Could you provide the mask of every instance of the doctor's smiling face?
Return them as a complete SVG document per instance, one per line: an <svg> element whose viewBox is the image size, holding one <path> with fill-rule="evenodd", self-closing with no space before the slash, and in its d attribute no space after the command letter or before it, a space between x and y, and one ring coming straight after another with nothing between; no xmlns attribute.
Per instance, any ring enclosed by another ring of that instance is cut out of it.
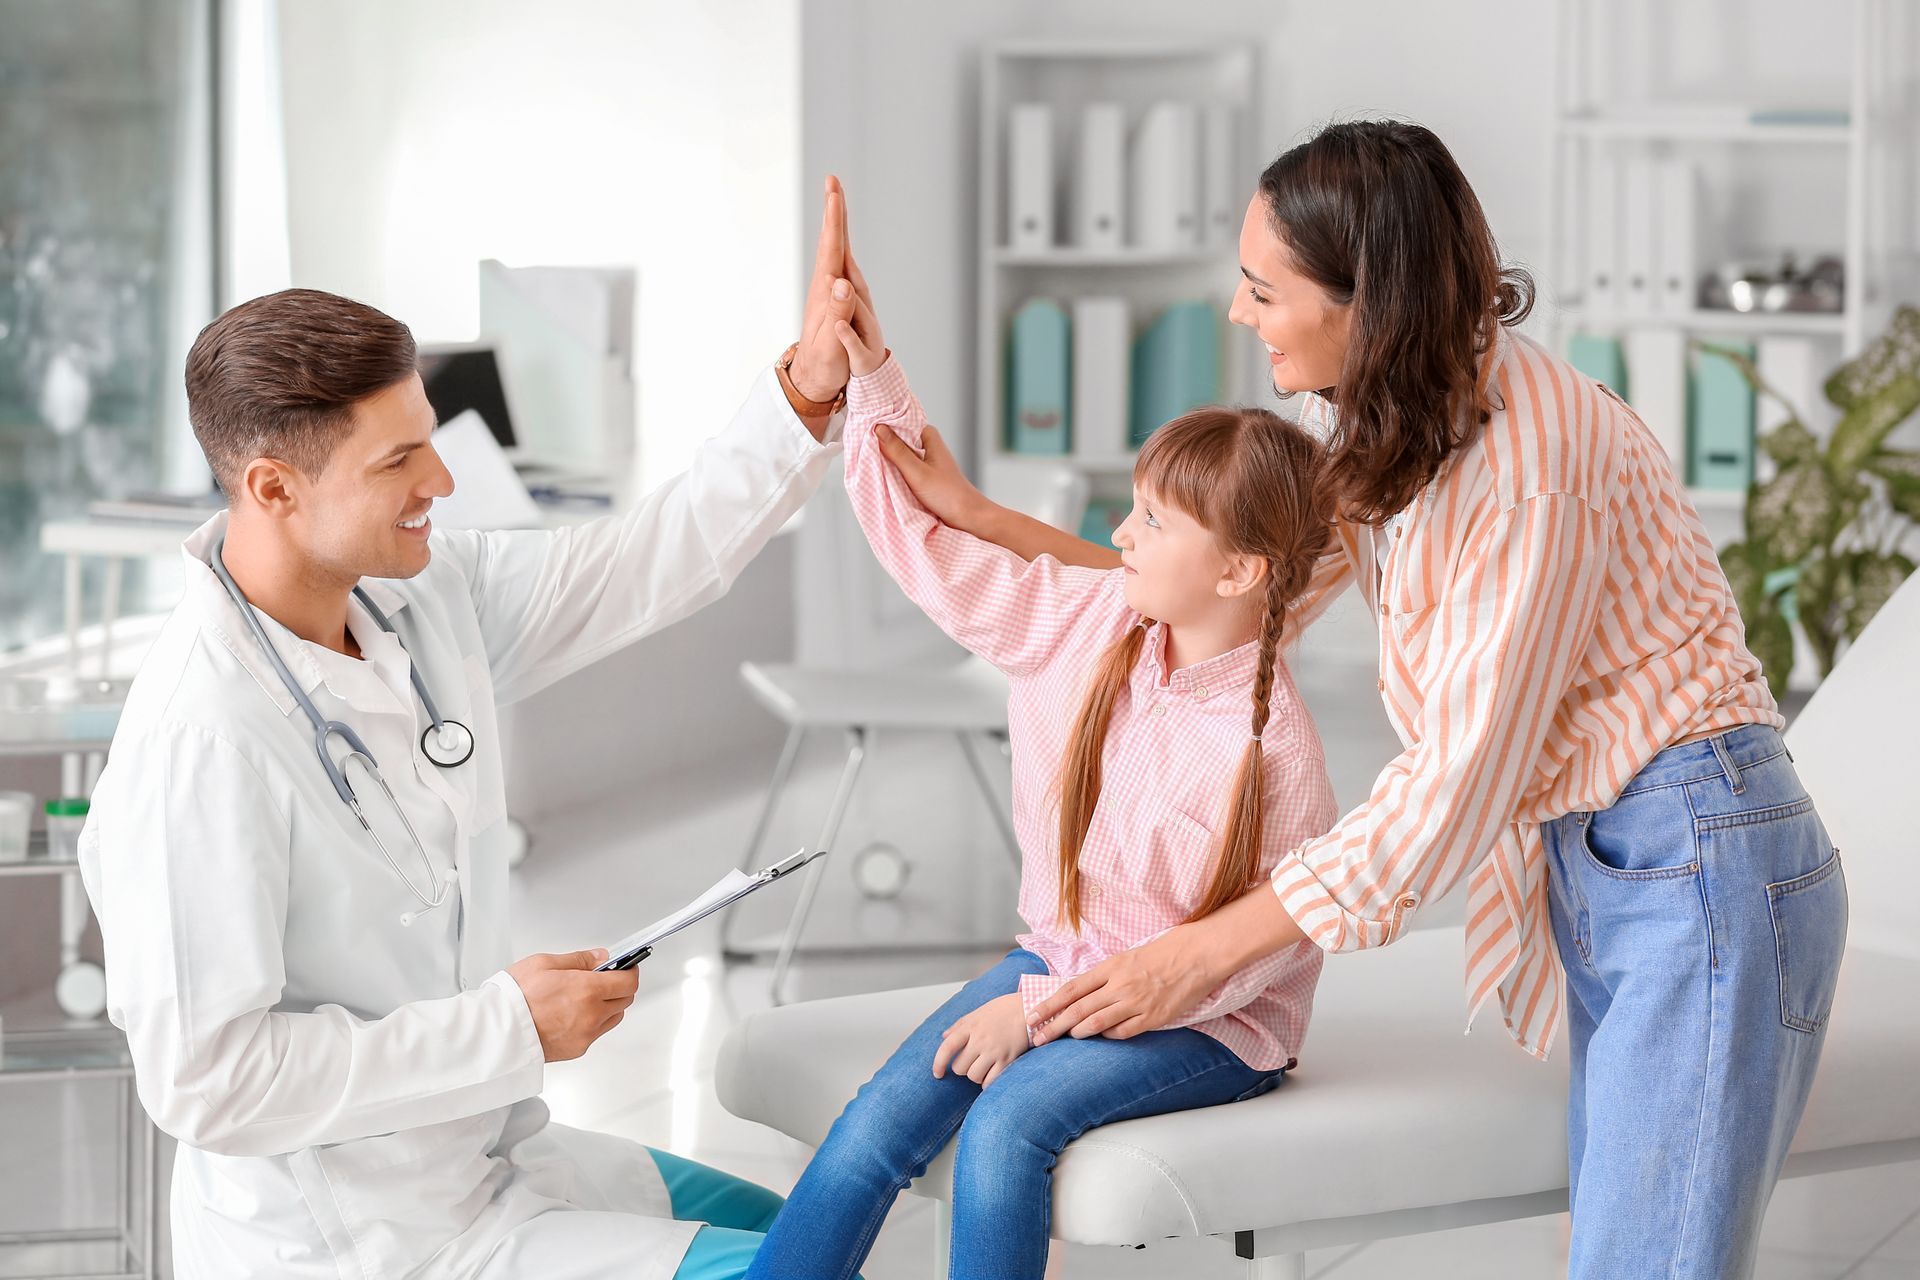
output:
<svg viewBox="0 0 1920 1280"><path fill-rule="evenodd" d="M420 573L429 562L430 505L453 490L452 479L430 442L437 421L416 369L416 346L407 326L367 305L321 291L295 289L254 299L223 314L203 331L188 356L186 380L190 417L211 469L229 499L228 564L238 575L267 562L272 573L255 573L254 591L268 590L262 576L285 582L290 593L316 589L344 593L362 577L405 579Z"/></svg>
<svg viewBox="0 0 1920 1280"><path fill-rule="evenodd" d="M430 442L436 419L417 373L353 404L351 431L339 441L319 475L309 477L295 470L286 478L292 505L286 516L289 534L300 542L314 566L350 581L365 577L405 579L422 572L430 561L431 507L434 499L452 494L454 482Z"/></svg>

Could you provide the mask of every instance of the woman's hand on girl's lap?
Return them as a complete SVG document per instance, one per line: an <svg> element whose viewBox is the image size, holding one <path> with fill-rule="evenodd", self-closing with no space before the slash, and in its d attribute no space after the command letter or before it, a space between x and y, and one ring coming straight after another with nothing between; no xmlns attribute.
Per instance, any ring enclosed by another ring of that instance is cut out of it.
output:
<svg viewBox="0 0 1920 1280"><path fill-rule="evenodd" d="M1109 958L1069 981L1035 1008L1032 1041L1036 1047L1068 1035L1082 1039L1102 1035L1120 1040L1176 1023L1181 1013L1199 1004L1220 982L1203 958L1193 924L1178 926L1144 944Z"/></svg>
<svg viewBox="0 0 1920 1280"><path fill-rule="evenodd" d="M933 1076L943 1078L949 1068L984 1087L991 1085L1006 1067L1030 1047L1023 1002L1017 991L992 1000L962 1018L947 1030L933 1062Z"/></svg>

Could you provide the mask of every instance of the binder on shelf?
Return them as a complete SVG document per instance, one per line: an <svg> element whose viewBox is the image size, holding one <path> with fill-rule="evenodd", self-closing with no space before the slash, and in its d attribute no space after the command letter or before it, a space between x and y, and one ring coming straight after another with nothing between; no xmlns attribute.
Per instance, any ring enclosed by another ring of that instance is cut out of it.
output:
<svg viewBox="0 0 1920 1280"><path fill-rule="evenodd" d="M1054 195L1051 108L1044 104L1014 104L1009 119L1008 221L1010 246L1020 251L1043 251L1054 247Z"/></svg>
<svg viewBox="0 0 1920 1280"><path fill-rule="evenodd" d="M1229 245L1237 242L1244 201L1236 208L1241 177L1240 168L1235 162L1235 116L1233 106L1225 103L1211 103L1205 107L1202 119L1202 239L1205 244Z"/></svg>
<svg viewBox="0 0 1920 1280"><path fill-rule="evenodd" d="M1148 250L1175 251L1197 247L1199 240L1197 115L1192 103L1164 101L1150 107L1134 137L1131 156L1129 224L1134 244Z"/></svg>
<svg viewBox="0 0 1920 1280"><path fill-rule="evenodd" d="M1130 501L1110 500L1096 500L1088 503L1077 534L1082 540L1095 543L1101 546L1112 546L1112 535L1132 510Z"/></svg>
<svg viewBox="0 0 1920 1280"><path fill-rule="evenodd" d="M1586 253L1587 271L1585 290L1588 309L1601 314L1618 312L1622 296L1618 280L1621 185L1619 159L1603 147L1597 147L1590 163L1590 179L1588 184Z"/></svg>
<svg viewBox="0 0 1920 1280"><path fill-rule="evenodd" d="M1619 310L1628 315L1646 315L1654 309L1656 277L1655 220L1659 213L1654 178L1654 162L1650 154L1635 152L1623 161L1620 208Z"/></svg>
<svg viewBox="0 0 1920 1280"><path fill-rule="evenodd" d="M1124 297L1080 297L1073 302L1071 322L1072 358L1071 410L1074 450L1082 456L1109 458L1126 453L1130 449L1129 390L1129 313Z"/></svg>
<svg viewBox="0 0 1920 1280"><path fill-rule="evenodd" d="M1116 103L1093 103L1084 110L1076 172L1074 244L1084 249L1115 252L1125 245L1125 176L1126 146L1124 109Z"/></svg>
<svg viewBox="0 0 1920 1280"><path fill-rule="evenodd" d="M1218 401L1220 383L1220 318L1217 309L1203 301L1188 301L1171 306L1147 330L1134 346L1131 382L1131 445L1137 449L1159 426L1190 409Z"/></svg>
<svg viewBox="0 0 1920 1280"><path fill-rule="evenodd" d="M1753 480L1755 400L1753 389L1739 368L1716 353L1699 352L1691 379L1690 463L1689 484L1705 490L1745 490ZM1709 341L1753 358L1753 344L1718 338Z"/></svg>
<svg viewBox="0 0 1920 1280"><path fill-rule="evenodd" d="M1070 416L1070 326L1067 314L1056 302L1035 298L1022 306L1013 316L1008 349L1008 447L1015 453L1030 455L1066 455L1071 437Z"/></svg>
<svg viewBox="0 0 1920 1280"><path fill-rule="evenodd" d="M1576 333L1568 339L1567 356L1569 363L1584 374L1614 390L1624 398L1629 398L1628 372L1619 340L1609 336Z"/></svg>
<svg viewBox="0 0 1920 1280"><path fill-rule="evenodd" d="M1667 157L1658 162L1655 177L1659 220L1656 232L1656 287L1654 291L1654 309L1664 314L1683 315L1695 308L1700 272L1698 262L1698 169L1694 162L1680 157Z"/></svg>
<svg viewBox="0 0 1920 1280"><path fill-rule="evenodd" d="M1687 349L1685 332L1677 327L1651 326L1630 331L1625 340L1625 360L1631 395L1627 397L1640 418L1664 448L1682 482L1687 472Z"/></svg>
<svg viewBox="0 0 1920 1280"><path fill-rule="evenodd" d="M1768 335L1757 340L1755 361L1761 380L1790 401L1794 412L1810 417L1821 412L1823 401L1823 381L1817 344L1812 338L1790 335ZM1756 439L1785 422L1791 415L1788 408L1772 397L1762 396L1757 398L1755 418ZM1755 456L1756 479L1770 480L1776 469L1770 458L1756 447ZM1803 418L1803 425L1816 432L1822 428Z"/></svg>

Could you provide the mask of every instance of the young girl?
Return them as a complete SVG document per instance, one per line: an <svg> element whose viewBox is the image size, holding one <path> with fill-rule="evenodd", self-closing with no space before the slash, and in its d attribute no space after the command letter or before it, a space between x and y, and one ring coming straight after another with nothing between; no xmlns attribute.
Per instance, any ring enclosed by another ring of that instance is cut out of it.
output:
<svg viewBox="0 0 1920 1280"><path fill-rule="evenodd" d="M853 363L846 442L847 491L878 557L911 597L956 640L1009 674L1015 825L1025 857L1018 910L1030 929L1001 963L960 990L900 1047L839 1117L760 1248L749 1277L843 1280L862 1263L895 1197L959 1131L954 1178L952 1276L1012 1280L1043 1275L1049 1243L1051 1171L1062 1148L1089 1128L1114 1121L1249 1098L1274 1088L1302 1042L1323 955L1308 941L1238 972L1168 1025L1125 1039L1062 1039L1029 1053L1029 1013L1037 1002L1095 963L1234 899L1271 872L1280 853L1329 828L1336 816L1318 735L1278 655L1290 606L1330 541L1313 497L1320 450L1305 433L1265 410L1210 408L1189 413L1155 432L1135 465L1135 508L1114 535L1124 566L1111 572L1071 567L1044 557L1031 563L937 522L885 461L875 434L886 425L917 450L926 419L866 315L860 332L840 326Z"/></svg>

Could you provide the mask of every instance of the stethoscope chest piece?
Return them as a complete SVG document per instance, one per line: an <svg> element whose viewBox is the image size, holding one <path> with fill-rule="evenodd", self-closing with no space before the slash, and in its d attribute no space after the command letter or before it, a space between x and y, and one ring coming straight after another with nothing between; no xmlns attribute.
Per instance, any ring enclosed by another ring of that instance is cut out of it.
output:
<svg viewBox="0 0 1920 1280"><path fill-rule="evenodd" d="M464 764L474 753L475 740L471 731L463 724L455 720L445 719L437 726L430 724L423 730L420 742L422 751L433 765L443 768L452 768Z"/></svg>

